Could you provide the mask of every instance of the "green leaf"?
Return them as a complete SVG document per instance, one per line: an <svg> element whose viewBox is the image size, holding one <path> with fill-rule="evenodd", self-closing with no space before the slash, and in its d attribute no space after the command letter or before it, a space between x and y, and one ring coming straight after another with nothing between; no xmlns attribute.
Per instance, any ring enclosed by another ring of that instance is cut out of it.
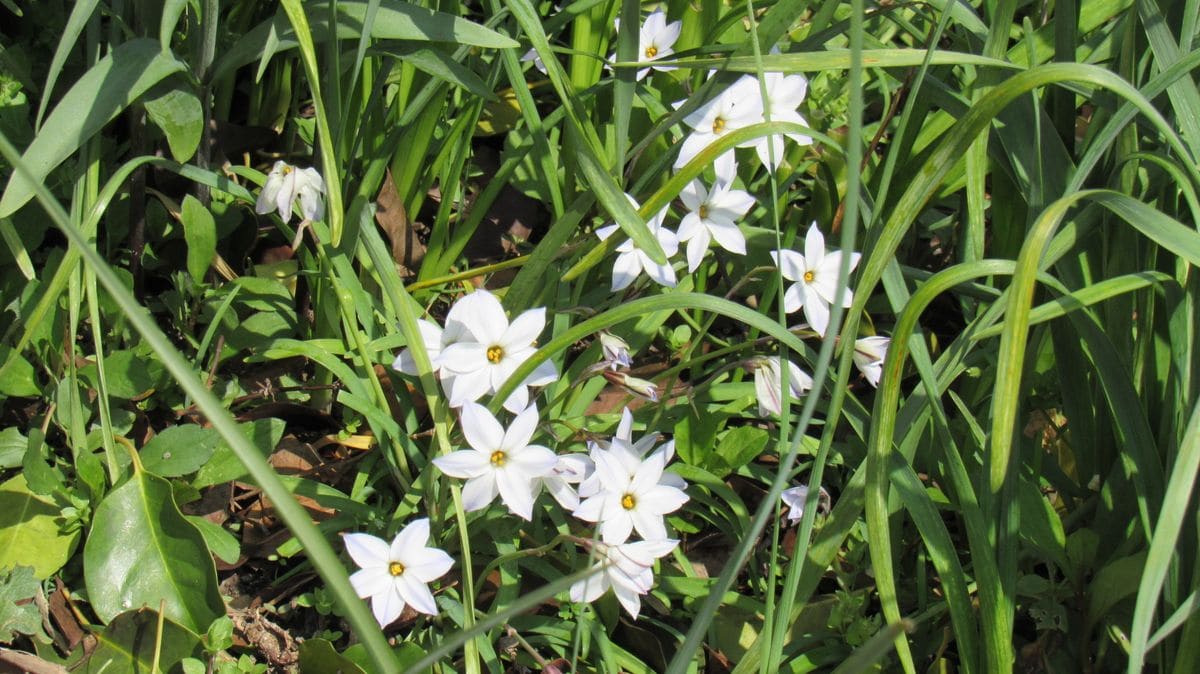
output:
<svg viewBox="0 0 1200 674"><path fill-rule="evenodd" d="M196 489L243 478L247 475L245 468L227 443L223 443L216 451L211 458L198 472L192 484ZM257 420L247 424L239 424L238 429L260 452L265 457L271 454L281 439L285 428L285 423L282 419L271 418Z"/></svg>
<svg viewBox="0 0 1200 674"><path fill-rule="evenodd" d="M208 548L216 557L229 564L235 564L241 555L240 541L223 527L203 517L189 515L184 517L194 525L203 537Z"/></svg>
<svg viewBox="0 0 1200 674"><path fill-rule="evenodd" d="M60 531L60 507L50 500L35 494L30 490L23 474L19 474L0 485L0 570L12 568L19 565L31 566L39 579L47 578L61 568L70 558L79 537L78 531L65 534Z"/></svg>
<svg viewBox="0 0 1200 674"><path fill-rule="evenodd" d="M173 158L180 163L187 162L195 153L201 140L204 122L202 105L198 97L183 83L155 97L144 101L148 117L165 135Z"/></svg>
<svg viewBox="0 0 1200 674"><path fill-rule="evenodd" d="M189 194L183 199L181 216L187 245L187 269L195 283L201 283L215 256L217 239L216 224L212 214L200 201Z"/></svg>
<svg viewBox="0 0 1200 674"><path fill-rule="evenodd" d="M765 447L770 438L769 433L763 429L750 426L740 426L725 433L715 451L717 461L710 461L706 463L717 477L722 477L748 463L760 454ZM723 464L718 466L713 464Z"/></svg>
<svg viewBox="0 0 1200 674"><path fill-rule="evenodd" d="M9 427L0 431L0 468L6 469L21 466L28 446L28 439L23 436L17 428Z"/></svg>
<svg viewBox="0 0 1200 674"><path fill-rule="evenodd" d="M113 352L105 357L104 364L109 396L127 400L137 399L164 384L164 371L160 363L151 357L132 350L122 350ZM93 384L97 381L94 364L80 370Z"/></svg>
<svg viewBox="0 0 1200 674"><path fill-rule="evenodd" d="M33 366L24 357L7 346L0 346L0 362L8 362L0 378L0 394L19 397L32 397L40 394L40 390L36 383Z"/></svg>
<svg viewBox="0 0 1200 674"><path fill-rule="evenodd" d="M447 54L434 48L401 45L378 50L381 54L389 55L410 64L419 70L457 86L475 95L490 101L498 101L497 97L477 74ZM393 69L393 75L398 75L399 69Z"/></svg>
<svg viewBox="0 0 1200 674"><path fill-rule="evenodd" d="M491 48L512 48L520 45L514 40L480 25L452 15L435 11L397 0L385 0L379 4L370 28L371 38L443 42ZM295 32L286 15L279 13L272 19L264 22L249 31L229 49L214 69L212 79L218 81L229 70L298 46ZM369 2L339 2L336 32L339 39L357 39L361 34ZM331 34L328 13L323 10L310 12L309 24L314 42L328 41Z"/></svg>
<svg viewBox="0 0 1200 674"><path fill-rule="evenodd" d="M35 603L29 600L40 592L40 584L34 574L33 568L29 566L16 566L10 573L4 573L0 578L0 642L11 643L20 635L37 635L46 639L42 626L40 611Z"/></svg>
<svg viewBox="0 0 1200 674"><path fill-rule="evenodd" d="M169 53L163 53L157 40L141 38L121 44L83 75L63 97L22 156L22 162L31 175L18 172L13 175L0 199L0 217L8 217L32 198L34 185L45 180L53 169L74 153L81 145L155 84L171 74L185 70L187 66Z"/></svg>
<svg viewBox="0 0 1200 674"><path fill-rule="evenodd" d="M152 473L165 477L177 477L193 473L206 464L221 444L220 436L212 428L206 428L193 424L185 424L167 428L153 438L142 448L140 455L144 468Z"/></svg>
<svg viewBox="0 0 1200 674"><path fill-rule="evenodd" d="M1143 551L1129 556L1120 558L1110 563L1098 571L1090 584L1088 595L1087 623L1085 633L1090 633L1091 629L1115 606L1122 600L1131 596L1137 592L1140 580L1146 561L1147 553Z"/></svg>
<svg viewBox="0 0 1200 674"><path fill-rule="evenodd" d="M85 673L117 672L136 674L169 671L186 657L200 657L202 650L199 636L168 619L163 620L160 634L158 612L151 610L138 610L127 612L115 617L98 637L96 648L87 659ZM158 670L153 669L157 657Z"/></svg>
<svg viewBox="0 0 1200 674"><path fill-rule="evenodd" d="M84 550L84 571L87 590L93 608L102 620L111 621L125 611L142 607L163 607L166 616L196 633L204 631L213 620L225 613L212 560L201 534L181 514L174 503L170 482L138 468L127 481L110 492L97 508Z"/></svg>
<svg viewBox="0 0 1200 674"><path fill-rule="evenodd" d="M324 639L315 638L306 640L300 645L299 654L299 671L303 674L323 674L329 672L338 672L342 674L365 674L363 669L337 652L329 641Z"/></svg>

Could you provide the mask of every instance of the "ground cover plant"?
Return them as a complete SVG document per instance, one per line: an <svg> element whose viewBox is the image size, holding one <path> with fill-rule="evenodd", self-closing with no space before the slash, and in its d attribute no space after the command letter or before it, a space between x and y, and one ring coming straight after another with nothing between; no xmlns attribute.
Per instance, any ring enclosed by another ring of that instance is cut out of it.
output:
<svg viewBox="0 0 1200 674"><path fill-rule="evenodd" d="M329 672L1192 672L1200 649L1200 524L1193 486L1199 465L1200 96L1195 81L1200 5L1196 0L623 2L326 0L0 1L0 308L0 662L14 671Z"/></svg>

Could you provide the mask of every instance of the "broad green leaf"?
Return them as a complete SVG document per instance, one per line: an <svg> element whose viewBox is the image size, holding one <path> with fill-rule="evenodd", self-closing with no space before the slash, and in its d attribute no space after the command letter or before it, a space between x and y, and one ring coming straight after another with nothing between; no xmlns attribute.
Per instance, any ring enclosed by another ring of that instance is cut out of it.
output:
<svg viewBox="0 0 1200 674"><path fill-rule="evenodd" d="M154 474L165 477L178 477L195 472L206 464L221 444L220 436L212 429L193 424L185 424L166 428L147 443L140 451L141 460L144 468Z"/></svg>
<svg viewBox="0 0 1200 674"><path fill-rule="evenodd" d="M203 537L208 548L217 558L229 564L234 564L239 559L241 552L240 544L237 538L223 527L203 517L188 515L184 517L196 527Z"/></svg>
<svg viewBox="0 0 1200 674"><path fill-rule="evenodd" d="M40 639L46 639L42 626L40 611L32 599L41 589L31 566L18 566L0 575L0 643L11 643L20 635L40 635Z"/></svg>
<svg viewBox="0 0 1200 674"><path fill-rule="evenodd" d="M184 198L181 208L182 221L187 245L187 268L195 284L203 282L205 275L215 256L217 239L216 224L212 214L200 201L189 194Z"/></svg>
<svg viewBox="0 0 1200 674"><path fill-rule="evenodd" d="M243 478L247 475L244 467L227 443L223 443L216 451L211 458L198 472L192 484L196 489ZM238 429L264 457L271 455L283 434L285 427L283 420L271 418L238 425Z"/></svg>
<svg viewBox="0 0 1200 674"><path fill-rule="evenodd" d="M109 396L126 400L138 399L165 384L163 366L151 356L132 350L119 350L105 356L104 363ZM98 381L96 374L96 366L93 364L81 369L80 374L95 386Z"/></svg>
<svg viewBox="0 0 1200 674"><path fill-rule="evenodd" d="M1136 594L1148 554L1143 551L1135 554L1117 559L1099 570L1089 585L1086 633L1090 631L1117 603Z"/></svg>
<svg viewBox="0 0 1200 674"><path fill-rule="evenodd" d="M63 534L59 526L62 508L48 499L34 494L28 487L24 475L19 474L0 485L0 571L21 565L33 567L35 575L41 579L47 578L61 568L68 560L79 538L79 531Z"/></svg>
<svg viewBox="0 0 1200 674"><path fill-rule="evenodd" d="M14 468L21 465L28 446L28 439L22 435L19 429L15 427L9 427L0 431L0 469Z"/></svg>
<svg viewBox="0 0 1200 674"><path fill-rule="evenodd" d="M1021 516L1021 535L1064 570L1068 564L1066 553L1066 538L1060 517L1035 483L1022 479L1018 486L1018 494Z"/></svg>
<svg viewBox="0 0 1200 674"><path fill-rule="evenodd" d="M34 184L45 180L52 170L74 153L81 145L155 84L171 74L185 70L187 66L170 54L162 52L156 40L142 38L123 43L103 58L77 81L50 114L32 142L22 155L22 162L32 175L14 173L0 199L0 217L8 217L32 198Z"/></svg>
<svg viewBox="0 0 1200 674"><path fill-rule="evenodd" d="M763 429L750 426L740 426L729 431L723 436L716 449L716 455L717 461L710 461L706 462L718 477L722 477L748 463L760 454L765 447L770 438L769 433Z"/></svg>
<svg viewBox="0 0 1200 674"><path fill-rule="evenodd" d="M203 110L199 98L183 83L159 95L144 102L148 117L165 135L173 158L179 162L187 162L195 153L200 143L203 130Z"/></svg>
<svg viewBox="0 0 1200 674"><path fill-rule="evenodd" d="M202 650L200 639L196 634L168 619L163 620L161 633L159 629L159 616L155 610L137 610L124 613L114 618L103 632L98 635L96 648L87 659L84 673L120 672L128 674L151 674L157 672L169 672L186 657L200 657ZM157 659L158 669L153 668Z"/></svg>
<svg viewBox="0 0 1200 674"><path fill-rule="evenodd" d="M0 395L24 397L38 396L41 392L36 383L33 366L24 357L7 346L0 346L0 362L8 362L0 378Z"/></svg>
<svg viewBox="0 0 1200 674"><path fill-rule="evenodd" d="M306 640L300 645L299 654L299 671L303 674L323 674L327 672L339 672L343 674L365 674L363 669L337 652L329 641L325 639L316 638Z"/></svg>
<svg viewBox="0 0 1200 674"><path fill-rule="evenodd" d="M217 585L217 579L212 559L202 536L180 513L174 501L171 485L166 480L139 469L125 482L111 491L97 507L84 551L84 576L91 605L102 620L111 621L123 612L143 607L163 607L166 616L194 632L203 632L213 620L226 613Z"/></svg>
<svg viewBox="0 0 1200 674"><path fill-rule="evenodd" d="M461 18L397 0L385 0L380 2L370 29L371 38L442 42L491 48L511 48L519 46L517 42L497 32ZM282 51L296 48L298 44L294 31L286 15L280 13L250 30L230 48L214 68L213 79L218 80L230 70ZM355 39L360 37L369 2L338 2L338 20L336 32L338 39ZM304 3L315 8L307 13L314 42L327 41L332 33L324 5L319 3ZM273 49L267 49L270 42L274 42Z"/></svg>

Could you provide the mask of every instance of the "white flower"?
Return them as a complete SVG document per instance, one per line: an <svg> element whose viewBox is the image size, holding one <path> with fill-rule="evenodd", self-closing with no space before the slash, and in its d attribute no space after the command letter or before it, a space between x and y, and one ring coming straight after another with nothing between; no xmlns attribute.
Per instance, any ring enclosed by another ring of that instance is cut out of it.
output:
<svg viewBox="0 0 1200 674"><path fill-rule="evenodd" d="M451 310L452 317L464 330L455 342L443 346L435 363L443 372L443 386L448 390L451 408L478 400L483 394L495 394L514 371L536 351L535 342L545 325L545 308L538 308L523 312L510 323L499 300L489 292L481 289L462 297ZM504 403L505 408L515 413L524 409L528 403L528 386L541 386L552 382L558 377L553 363L545 361L520 385ZM447 331L452 325L448 316Z"/></svg>
<svg viewBox="0 0 1200 674"><path fill-rule="evenodd" d="M535 404L518 414L506 431L484 406L469 402L462 406L461 421L463 433L472 449L456 451L432 461L446 475L468 480L462 491L463 506L468 511L479 510L489 505L498 494L510 511L527 520L531 520L537 479L550 475L558 462L558 457L546 447L528 444L538 423L538 412Z"/></svg>
<svg viewBox="0 0 1200 674"><path fill-rule="evenodd" d="M616 247L618 255L614 264L611 291L616 292L627 287L644 271L653 280L663 286L674 287L676 283L675 273L669 261L661 265L657 264L644 252L635 246L631 238ZM675 233L661 225L667 213L665 206L661 211L648 221L647 225L652 235L656 237L665 254L669 258L678 251L678 240ZM615 223L597 229L596 233L601 240L605 240L614 234L619 228ZM640 207L632 197L625 195L636 209Z"/></svg>
<svg viewBox="0 0 1200 674"><path fill-rule="evenodd" d="M601 559L593 568L594 572L586 578L572 585L569 592L572 601L578 603L595 601L612 587L621 606L636 620L640 611L640 596L648 593L653 587L653 567L655 560L670 554L678 544L677 540L663 539L642 541L617 545L595 544L592 553Z"/></svg>
<svg viewBox="0 0 1200 674"><path fill-rule="evenodd" d="M782 358L778 356L754 358L753 363L756 395L758 400L758 412L760 416L775 415L782 414ZM786 361L789 370L788 383L792 401L799 398L812 388L813 384L812 378L791 361Z"/></svg>
<svg viewBox="0 0 1200 674"><path fill-rule="evenodd" d="M543 74L548 75L548 71L543 61L535 48L530 48L519 60L523 62L533 62L535 68Z"/></svg>
<svg viewBox="0 0 1200 674"><path fill-rule="evenodd" d="M808 127L807 121L797 110L805 98L807 91L807 79L801 75L786 75L776 72L764 73L764 82L766 90L766 103L765 110L769 113L771 122L789 122ZM782 159L784 150L783 135L776 134L757 138L739 145L739 147L754 147L764 165L773 170ZM801 145L811 145L812 137L797 133L787 133L786 136ZM766 121L766 113L761 120Z"/></svg>
<svg viewBox="0 0 1200 674"><path fill-rule="evenodd" d="M550 474L541 478L542 483L555 499L564 509L572 511L578 507L580 502L578 494L570 485L580 483L594 471L594 464L588 455L580 453L573 453L558 456L556 465Z"/></svg>
<svg viewBox="0 0 1200 674"><path fill-rule="evenodd" d="M787 289L784 298L784 308L787 313L792 313L803 307L807 321L823 337L827 332L831 304L838 300L837 279L842 261L843 251L826 252L823 236L814 221L806 234L804 256L792 250L771 251L771 255L785 278L796 282ZM840 301L843 307L850 307L853 297L852 291L847 287L842 289ZM860 254L854 251L850 256L849 270L853 271L859 262Z"/></svg>
<svg viewBox="0 0 1200 674"><path fill-rule="evenodd" d="M300 169L281 161L276 161L265 182L258 198L255 209L258 214L266 214L276 209L284 223L289 222L295 200L301 200L301 211L306 221L318 221L324 217L324 205L323 198L326 188L320 174L313 168Z"/></svg>
<svg viewBox="0 0 1200 674"><path fill-rule="evenodd" d="M679 488L662 482L667 456L664 451L653 452L645 461L641 461L631 476L626 458L617 452L598 449L591 454L600 484L599 492L586 498L574 512L575 516L586 521L599 523L599 532L604 542L611 545L625 542L634 529L645 539L657 540L666 538L666 529L663 520L664 515L676 511L688 501L689 497Z"/></svg>
<svg viewBox="0 0 1200 674"><path fill-rule="evenodd" d="M732 189L731 184L718 178L711 190L707 190L701 180L694 180L684 187L679 197L689 211L681 221L678 232L679 241L687 241L688 272L694 272L699 266L713 239L726 250L739 255L746 254L745 237L735 222L745 215L755 203L754 198L745 191ZM736 173L736 167L732 167L731 175Z"/></svg>
<svg viewBox="0 0 1200 674"><path fill-rule="evenodd" d="M597 450L613 453L624 467L631 480L647 454L653 452L662 452L665 458L665 463L670 461L674 454L674 441L671 440L656 448L657 434L650 433L635 441L632 436L633 416L627 406L623 411L612 441L589 441L589 451L594 459ZM590 469L579 487L579 497L586 498L601 492L600 476ZM676 473L664 472L659 482L682 490L687 488L687 483Z"/></svg>
<svg viewBox="0 0 1200 674"><path fill-rule="evenodd" d="M639 31L638 61L651 61L664 58L673 54L673 46L681 33L681 21L676 21L668 24L664 13L661 9L657 9L648 16ZM638 70L636 78L639 82L653 69L661 71L674 70L673 66L652 66Z"/></svg>
<svg viewBox="0 0 1200 674"><path fill-rule="evenodd" d="M372 535L356 533L344 535L344 541L348 554L361 569L350 576L350 582L360 598L370 598L374 615L382 628L395 621L401 614L406 604L419 612L431 615L437 615L437 606L427 584L444 575L452 567L453 559L443 550L427 546L429 535L429 518L421 518L410 523L398 533L391 544Z"/></svg>
<svg viewBox="0 0 1200 674"><path fill-rule="evenodd" d="M628 368L632 367L632 361L629 351L629 344L619 337L607 331L602 330L599 334L599 338L604 358L603 363L614 371L621 367Z"/></svg>
<svg viewBox="0 0 1200 674"><path fill-rule="evenodd" d="M674 164L674 168L679 169L722 135L755 123L762 121L762 99L757 80L753 77L743 76L717 97L705 103L684 118L683 122L694 130L680 145L680 153ZM682 101L675 104L677 108L683 105Z"/></svg>
<svg viewBox="0 0 1200 674"><path fill-rule="evenodd" d="M857 339L854 346L853 361L858 369L872 386L878 387L882 372L882 368L890 343L890 338L881 336L870 336Z"/></svg>
<svg viewBox="0 0 1200 674"><path fill-rule="evenodd" d="M802 519L808 492L808 485L802 485L784 490L781 494L781 500L789 508L787 516L790 522L797 522ZM829 512L831 502L831 496L825 488L821 487L819 491L817 513Z"/></svg>

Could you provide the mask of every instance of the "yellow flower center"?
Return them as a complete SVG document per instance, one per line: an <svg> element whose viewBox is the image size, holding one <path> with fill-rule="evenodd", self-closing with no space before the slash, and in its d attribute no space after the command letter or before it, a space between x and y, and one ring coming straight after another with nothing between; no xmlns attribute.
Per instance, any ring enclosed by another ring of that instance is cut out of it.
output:
<svg viewBox="0 0 1200 674"><path fill-rule="evenodd" d="M815 275L813 271L806 271L803 276L803 280L807 283L811 283L815 279Z"/></svg>
<svg viewBox="0 0 1200 674"><path fill-rule="evenodd" d="M487 359L490 363L497 364L504 358L504 352L503 348L497 345L487 348L486 355Z"/></svg>
<svg viewBox="0 0 1200 674"><path fill-rule="evenodd" d="M628 493L622 497L621 502L622 507L627 510L632 510L636 505L636 499L632 494Z"/></svg>
<svg viewBox="0 0 1200 674"><path fill-rule="evenodd" d="M698 210L698 214L701 219L707 219L709 212L708 205L701 205Z"/></svg>
<svg viewBox="0 0 1200 674"><path fill-rule="evenodd" d="M646 58L652 59L657 56L658 51L657 47L653 46L646 47L645 54Z"/></svg>
<svg viewBox="0 0 1200 674"><path fill-rule="evenodd" d="M720 134L725 130L726 122L722 117L717 117L714 121L712 125L712 132L715 134Z"/></svg>
<svg viewBox="0 0 1200 674"><path fill-rule="evenodd" d="M404 565L399 562L394 561L389 564L388 569L389 573L394 577L401 576L405 571Z"/></svg>
<svg viewBox="0 0 1200 674"><path fill-rule="evenodd" d="M490 457L490 463L497 467L503 467L508 460L505 451L497 450L492 453Z"/></svg>
<svg viewBox="0 0 1200 674"><path fill-rule="evenodd" d="M294 169L294 167L285 164L281 169L281 173L285 176L291 173Z"/></svg>

